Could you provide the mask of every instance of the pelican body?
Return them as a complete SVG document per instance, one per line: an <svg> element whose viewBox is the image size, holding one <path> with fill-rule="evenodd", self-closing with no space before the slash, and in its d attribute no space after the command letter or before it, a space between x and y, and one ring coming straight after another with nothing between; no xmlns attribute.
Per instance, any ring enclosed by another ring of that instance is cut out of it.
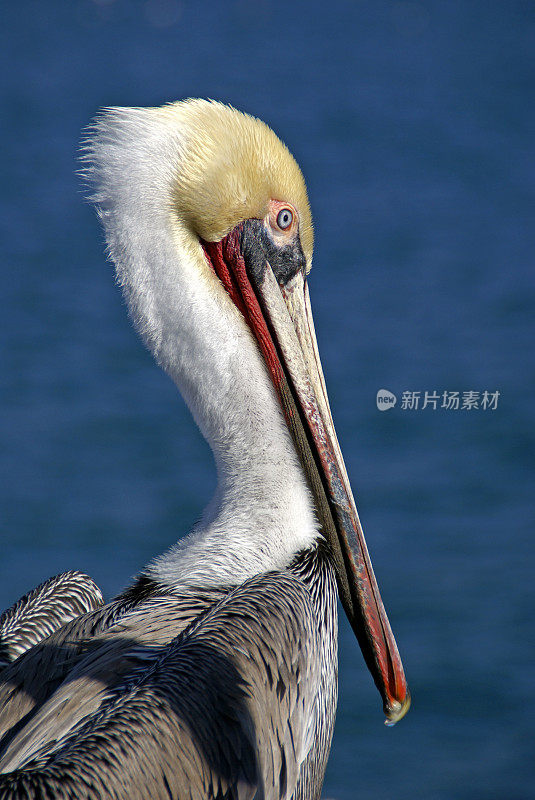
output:
<svg viewBox="0 0 535 800"><path fill-rule="evenodd" d="M333 424L314 331L307 280L312 258L313 228L304 179L290 152L263 122L219 103L191 99L156 109L108 109L95 121L85 146L84 169L134 325L159 364L176 383L214 454L218 478L216 494L195 529L147 566L130 587L106 606L90 579L75 572L50 580L0 618L0 654L6 663L0 675L0 798L129 798L312 800L320 797L337 705L337 596L353 628L391 725L404 715L410 702L400 657L380 597Z"/></svg>

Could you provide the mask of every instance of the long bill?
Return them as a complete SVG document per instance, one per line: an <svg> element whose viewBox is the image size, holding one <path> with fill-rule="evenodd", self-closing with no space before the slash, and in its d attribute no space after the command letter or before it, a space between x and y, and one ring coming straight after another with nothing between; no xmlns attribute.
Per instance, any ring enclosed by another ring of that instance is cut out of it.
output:
<svg viewBox="0 0 535 800"><path fill-rule="evenodd" d="M240 245L240 231L238 227L220 242L202 244L214 269L235 303L244 315L260 347L279 398L298 453L315 499L317 514L334 563L341 603L358 640L369 670L382 697L387 725L393 725L405 715L410 706L410 697L400 657L380 595L331 415L315 334L306 278L301 269L281 286L266 258L261 269L249 269Z"/></svg>

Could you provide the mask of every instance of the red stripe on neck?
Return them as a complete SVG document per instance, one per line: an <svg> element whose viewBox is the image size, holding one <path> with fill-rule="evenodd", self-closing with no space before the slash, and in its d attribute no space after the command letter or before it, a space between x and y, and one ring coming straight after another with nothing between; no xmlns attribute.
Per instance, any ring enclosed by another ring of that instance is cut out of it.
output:
<svg viewBox="0 0 535 800"><path fill-rule="evenodd" d="M238 226L219 242L201 242L205 253L212 267L234 303L246 320L259 346L276 389L280 391L281 384L285 381L285 377L276 348L270 333L254 290L248 277L243 256L240 245L240 238L241 226Z"/></svg>

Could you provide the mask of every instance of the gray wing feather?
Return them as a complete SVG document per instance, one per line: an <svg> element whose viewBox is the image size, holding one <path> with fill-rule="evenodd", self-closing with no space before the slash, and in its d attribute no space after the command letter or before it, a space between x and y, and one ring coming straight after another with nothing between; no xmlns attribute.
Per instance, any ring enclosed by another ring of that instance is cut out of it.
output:
<svg viewBox="0 0 535 800"><path fill-rule="evenodd" d="M274 574L252 579L216 603L169 643L162 642L172 629L170 599L160 611L156 603L125 616L117 628L107 632L77 664L74 671L44 706L39 737L26 742L19 752L19 768L0 775L0 798L47 796L61 798L176 798L234 800L290 798L297 782L300 765L308 754L310 721L314 714L318 683L317 637L309 592L302 582L289 574ZM77 716L73 727L68 720L73 709L62 711L69 703L83 702L88 678L90 716ZM159 612L168 620L167 632L154 639L154 632L160 630Z"/></svg>
<svg viewBox="0 0 535 800"><path fill-rule="evenodd" d="M65 625L24 653L0 672L0 753L2 753L17 731L60 685L80 657L86 642L98 633L106 625L109 609L103 608L83 615Z"/></svg>
<svg viewBox="0 0 535 800"><path fill-rule="evenodd" d="M11 770L24 763L33 752L49 740L61 739L86 718L97 712L110 690L123 684L129 676L147 667L162 650L167 645L199 615L225 593L215 591L194 597L160 596L157 601L148 601L135 610L120 615L117 622L113 621L116 615L109 608L106 615L89 615L72 626L67 626L26 656L26 662L18 662L24 673L24 684L18 684L23 691L10 696L0 715L12 726L21 716L21 708L25 715L24 726L20 731L14 730L10 741L6 738L0 751L0 771ZM41 695L35 703L35 695L43 658L50 660L45 687L41 687ZM17 674L14 666L4 685L4 694L8 694ZM52 648L53 660L47 655Z"/></svg>
<svg viewBox="0 0 535 800"><path fill-rule="evenodd" d="M121 596L117 601L71 621L29 650L0 673L0 770L11 762L23 736L27 742L34 727L34 720L48 710L47 702L66 680L73 690L76 665L89 655L97 653L111 637L116 653L121 653L121 620L126 621L133 612L129 603L125 606ZM159 641L167 643L201 613L227 593L216 590L169 597L163 594L155 604L150 602L140 605L140 613L133 617L132 631L122 637L131 647L138 643ZM86 669L85 682L77 699L81 705L81 698L89 702L91 698L91 687L100 689L96 667L91 673ZM67 709L63 708L63 713L58 715L56 725L68 718ZM164 611L172 601L173 613L166 616ZM119 664L115 683L125 671ZM71 728L78 720L79 711L70 721ZM105 658L100 672L107 670Z"/></svg>
<svg viewBox="0 0 535 800"><path fill-rule="evenodd" d="M49 579L30 591L0 616L0 667L12 662L26 651L68 622L85 613L98 608L103 605L103 598L99 588L89 576L77 571L70 571Z"/></svg>

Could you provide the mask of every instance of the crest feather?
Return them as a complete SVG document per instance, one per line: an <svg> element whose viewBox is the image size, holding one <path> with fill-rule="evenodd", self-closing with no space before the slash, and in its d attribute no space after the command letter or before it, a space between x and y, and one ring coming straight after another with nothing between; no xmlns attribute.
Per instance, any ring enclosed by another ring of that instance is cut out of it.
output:
<svg viewBox="0 0 535 800"><path fill-rule="evenodd" d="M313 227L306 187L300 168L287 148L269 127L261 120L218 102L201 100L189 100L170 105L166 110L179 112L184 134L181 157L176 176L174 203L180 216L196 235L208 241L218 241L241 221L251 218L263 218L267 213L269 200L287 201L294 205L299 215L299 233L308 268L311 264L313 245Z"/></svg>

